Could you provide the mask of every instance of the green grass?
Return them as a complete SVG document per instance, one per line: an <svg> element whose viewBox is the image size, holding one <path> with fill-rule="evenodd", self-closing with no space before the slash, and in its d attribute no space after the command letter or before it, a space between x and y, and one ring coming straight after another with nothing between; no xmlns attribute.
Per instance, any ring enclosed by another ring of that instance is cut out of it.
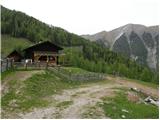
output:
<svg viewBox="0 0 160 120"><path fill-rule="evenodd" d="M33 44L27 39L21 38L10 37L12 36L8 35L1 35L1 53L2 57L5 57L6 56L14 50L16 48L20 48L18 47L22 48L25 48Z"/></svg>
<svg viewBox="0 0 160 120"><path fill-rule="evenodd" d="M32 77L25 81L26 89L25 87L25 92L28 94L33 96L34 97L43 97L51 95L61 91L61 90L65 89L69 89L79 87L82 85L82 86L87 84L99 82L95 80L94 82L92 81L72 81L66 80L60 77L58 77L50 70L46 70L44 74L37 74L32 76Z"/></svg>
<svg viewBox="0 0 160 120"><path fill-rule="evenodd" d="M32 77L25 81L25 85L26 85L25 89L25 93L27 93L27 94L32 96L33 97L43 97L51 95L56 93L56 92L61 90L62 89L68 88L72 85L70 85L64 82L58 77L55 76L52 72L48 71L47 71L43 74L37 74L32 76Z"/></svg>
<svg viewBox="0 0 160 120"><path fill-rule="evenodd" d="M159 85L155 83L147 82L139 80L127 78L125 77L121 77L119 78L127 81L136 82L136 83L144 85L150 87L155 88L159 88ZM114 75L108 74L108 76L110 76L114 78L116 77Z"/></svg>
<svg viewBox="0 0 160 120"><path fill-rule="evenodd" d="M56 107L61 108L65 108L74 103L72 102L74 101L65 101L58 103L56 106Z"/></svg>
<svg viewBox="0 0 160 120"><path fill-rule="evenodd" d="M72 81L66 80L60 77L58 77L54 74L55 73L49 70L46 70L44 74L37 74L32 76L32 77L25 81L26 89L25 87L25 92L35 97L42 97L51 95L56 93L64 89L67 89L79 87L79 86L85 84L83 83L87 83L87 80L86 82L76 81Z"/></svg>
<svg viewBox="0 0 160 120"><path fill-rule="evenodd" d="M92 73L88 71L80 68L74 67L64 67L62 68L72 73L73 74L81 74ZM140 84L150 87L154 88L158 88L159 86L156 84L148 82L138 80L126 78L124 77L123 79L128 81L135 82L139 84ZM112 76L112 75L111 74L111 76ZM102 83L103 83L103 82L102 81Z"/></svg>
<svg viewBox="0 0 160 120"><path fill-rule="evenodd" d="M63 69L67 70L67 71L72 73L73 74L78 74L91 73L88 71L80 68L74 67L63 67Z"/></svg>
<svg viewBox="0 0 160 120"><path fill-rule="evenodd" d="M102 106L105 112L106 116L111 117L109 118L120 119L122 118L122 115L124 115L126 119L133 119L140 118L138 119L150 118L154 118L158 119L159 117L159 111L157 106L150 105L146 105L143 103L136 103L129 101L128 100L125 94L121 92L119 93L113 98L107 98L109 97L103 98L103 100L104 104ZM128 111L128 114L127 112L123 112L122 109L124 109Z"/></svg>
<svg viewBox="0 0 160 120"><path fill-rule="evenodd" d="M4 78L8 76L9 74L11 76L12 75L16 72L15 71L14 69L10 69L10 70L5 71L1 73L1 80L3 83Z"/></svg>
<svg viewBox="0 0 160 120"><path fill-rule="evenodd" d="M18 110L26 111L34 107L43 107L49 105L50 102L46 100L42 99L48 96L50 96L64 89L68 89L76 87L82 84L83 83L78 82L74 82L63 80L55 75L52 71L46 70L45 73L37 74L34 75L30 78L26 80L22 83L19 81L13 79L13 80L8 82L9 90L2 98L2 109L9 110L9 112L11 108L15 110L15 111ZM23 89L18 93L16 93L17 89L20 85L21 86L24 85ZM17 107L16 108L10 104L13 100L16 100Z"/></svg>
<svg viewBox="0 0 160 120"><path fill-rule="evenodd" d="M85 112L82 113L82 117L84 118L91 119L101 119L102 113L103 115L102 111L99 110L99 106L95 105L93 106L87 106L83 109L86 109Z"/></svg>
<svg viewBox="0 0 160 120"><path fill-rule="evenodd" d="M37 107L43 107L48 105L49 103L48 101L43 99L38 96L30 94L25 90L30 87L27 85L29 84L27 84L23 81L19 81L15 79L8 81L8 85L7 83L8 88L8 92L6 94L5 93L1 99L1 105L3 110L6 110L11 112L12 110L17 111L17 110L26 111L30 109L30 108ZM14 105L13 106L12 102L15 101ZM39 76L39 74L36 74L36 76ZM21 87L24 86L21 90L20 87ZM16 104L16 108L15 106ZM37 80L38 82L38 79ZM18 91L20 92L17 92Z"/></svg>
<svg viewBox="0 0 160 120"><path fill-rule="evenodd" d="M39 107L44 107L50 105L51 101L47 100L49 99L44 99L56 93L58 93L65 89L69 89L79 87L95 84L104 84L109 82L107 80L103 80L99 81L99 80L92 82L94 81L69 81L55 75L53 71L49 70L45 70L45 72L40 74L36 74L24 81L18 81L14 79L8 82L9 90L6 94L2 96L2 101L1 106L2 104L2 109L4 109L8 111L18 111L16 110L22 111L26 111L32 109L30 108ZM143 104L138 104L132 103L129 101L127 101L126 96L122 94L119 94L118 96L114 98L110 98L109 101L111 101L109 104L105 103L105 98L104 101L104 105L103 107L106 113L106 115L112 118L121 118L121 109L123 108L132 111L127 115L124 113L127 118L157 118L157 116L158 108L154 106L149 105L147 106ZM74 101L65 101L60 103L56 106L62 107L60 106L66 106L70 105ZM77 68L70 67L68 68L64 68L70 70L76 70L75 74L80 71L81 73L85 71L85 70ZM11 71L6 72L7 73L3 73L3 78L8 77L6 76L14 74L14 70L13 72ZM16 102L16 107L10 103L15 100ZM19 90L18 94L17 91L22 85L24 87L23 88ZM116 110L112 109L112 106L116 106ZM152 110L149 112L146 110L148 109Z"/></svg>
<svg viewBox="0 0 160 120"><path fill-rule="evenodd" d="M61 90L68 89L76 88L77 87L84 86L100 82L95 80L94 82L92 81L69 81L55 75L53 71L47 70L43 73L34 75L28 79L24 81L20 81L14 80L14 79L8 82L9 89L8 93L3 96L2 99L2 109L4 109L8 111L10 111L14 109L14 111L18 110L25 111L32 109L30 108L39 107L43 107L49 105L51 101L44 99L45 98L49 97L54 94L57 93L61 92ZM10 104L13 100L16 100L16 103L17 107L15 107ZM19 90L19 93L17 93L17 90L22 86L24 87ZM69 103L67 102L63 103L61 104L70 104L70 101ZM81 70L77 68L76 70ZM101 80L100 83L102 82Z"/></svg>
<svg viewBox="0 0 160 120"><path fill-rule="evenodd" d="M159 88L159 85L154 83L148 82L143 81L134 79L124 78L125 80L138 83L149 87L155 88Z"/></svg>

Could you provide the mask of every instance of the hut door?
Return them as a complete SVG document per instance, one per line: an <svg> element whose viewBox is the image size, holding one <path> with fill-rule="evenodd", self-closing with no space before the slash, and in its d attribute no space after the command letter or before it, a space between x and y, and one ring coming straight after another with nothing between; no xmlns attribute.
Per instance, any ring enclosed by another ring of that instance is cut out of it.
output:
<svg viewBox="0 0 160 120"><path fill-rule="evenodd" d="M43 55L37 60L45 62L47 61L47 56L43 56Z"/></svg>
<svg viewBox="0 0 160 120"><path fill-rule="evenodd" d="M55 63L56 61L56 57L54 56L49 56L49 62L51 62Z"/></svg>

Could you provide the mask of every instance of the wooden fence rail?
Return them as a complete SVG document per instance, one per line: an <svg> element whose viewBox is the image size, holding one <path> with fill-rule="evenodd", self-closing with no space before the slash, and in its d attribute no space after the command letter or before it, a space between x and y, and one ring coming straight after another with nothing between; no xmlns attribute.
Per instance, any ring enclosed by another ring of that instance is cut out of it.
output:
<svg viewBox="0 0 160 120"><path fill-rule="evenodd" d="M1 60L1 72L3 72L10 69L10 67L11 69L13 65L13 61L9 59L3 59L5 60Z"/></svg>
<svg viewBox="0 0 160 120"><path fill-rule="evenodd" d="M47 70L48 66L48 63L46 62L34 62L30 63L18 62L14 62L13 65L15 69L31 69L29 68L34 69L45 69L46 68Z"/></svg>
<svg viewBox="0 0 160 120"><path fill-rule="evenodd" d="M77 80L81 81L94 80L103 80L105 77L105 75L101 73L91 73L77 74L73 74L66 70L60 67L53 67L55 68L50 68L50 70L51 70L57 75L64 78L64 79L69 80L73 80L71 81Z"/></svg>
<svg viewBox="0 0 160 120"><path fill-rule="evenodd" d="M48 69L49 66L47 62L34 62L30 63L32 62L27 63L23 62L14 62L13 60L9 59L3 59L5 60L1 61L1 72L3 72L10 69Z"/></svg>
<svg viewBox="0 0 160 120"><path fill-rule="evenodd" d="M13 62L13 60L6 59L6 60L1 61L1 72L3 72L12 68L15 69L47 69L51 70L57 75L64 78L64 79L69 80L73 80L71 81L77 80L81 81L94 80L100 80L104 79L105 75L101 73L96 73L90 72L89 74L89 72L81 74L74 74L67 70L61 67L53 66L55 67L50 67L47 62L34 62L30 63L20 62Z"/></svg>

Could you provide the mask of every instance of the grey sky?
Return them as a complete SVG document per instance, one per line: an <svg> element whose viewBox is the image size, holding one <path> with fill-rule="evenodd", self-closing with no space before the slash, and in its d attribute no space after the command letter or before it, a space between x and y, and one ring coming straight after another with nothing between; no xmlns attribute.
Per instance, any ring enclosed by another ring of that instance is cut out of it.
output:
<svg viewBox="0 0 160 120"><path fill-rule="evenodd" d="M24 12L29 15L34 17L48 24L53 24L51 25L61 27L71 32L81 35L79 34L92 34L104 30L108 31L123 25L130 23L138 24L142 24L148 26L155 25L159 23L158 16L159 18L158 14L159 0L1 0L1 4L6 7L10 9L13 9Z"/></svg>

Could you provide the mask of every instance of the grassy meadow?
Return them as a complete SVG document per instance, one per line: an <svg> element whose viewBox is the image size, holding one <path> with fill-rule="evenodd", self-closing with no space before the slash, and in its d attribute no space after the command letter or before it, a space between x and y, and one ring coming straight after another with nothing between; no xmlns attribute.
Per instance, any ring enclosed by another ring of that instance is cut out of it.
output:
<svg viewBox="0 0 160 120"><path fill-rule="evenodd" d="M81 88L90 86L101 85L111 85L116 83L108 82L108 80L92 81L70 81L66 80L62 77L58 76L51 70L43 70L43 72L35 74L25 80L20 80L12 78L12 80L8 81L7 80L8 92L2 95L2 103L1 103L3 111L7 111L8 113L9 114L15 112L25 112L30 111L35 108L44 108L54 104L57 108L65 109L74 103L73 102L72 100L67 100L60 102L57 103L59 104L55 104L57 102L49 99L49 98L54 95L59 94L64 90L71 90L77 88ZM143 103L136 103L128 100L126 93L130 90L121 88L114 88L119 90L119 92L115 92L116 96L112 97L104 95L101 99L103 104L99 104L97 101L97 105L101 107L107 117L112 118L124 118L158 118L158 107L149 104L147 105ZM7 77L11 76L16 75L17 72L32 72L32 70L27 71L23 70L22 71L18 70L19 71L11 70L13 71L9 71L2 73L2 84L4 84ZM63 68L69 71L72 71L73 75L78 73L82 74L91 73L88 71L84 70L80 68L72 67L65 67ZM72 94L72 97L77 97L86 93L84 92L83 91L82 94L77 94L73 96ZM91 107L96 114L96 105L92 107ZM84 113L90 118L92 118L88 112ZM3 117L4 117L6 113L1 112ZM121 110L124 109L128 111L129 112L125 112ZM154 86L149 86L154 88L156 87ZM142 85L146 85L147 83L146 84L142 83ZM34 69L33 72L35 71ZM145 98L144 96L143 99Z"/></svg>
<svg viewBox="0 0 160 120"><path fill-rule="evenodd" d="M31 44L33 43L28 40L24 38L20 38L12 37L9 35L1 35L1 53L2 57L5 57L14 50L17 49L22 49L27 47L31 45L33 45Z"/></svg>

